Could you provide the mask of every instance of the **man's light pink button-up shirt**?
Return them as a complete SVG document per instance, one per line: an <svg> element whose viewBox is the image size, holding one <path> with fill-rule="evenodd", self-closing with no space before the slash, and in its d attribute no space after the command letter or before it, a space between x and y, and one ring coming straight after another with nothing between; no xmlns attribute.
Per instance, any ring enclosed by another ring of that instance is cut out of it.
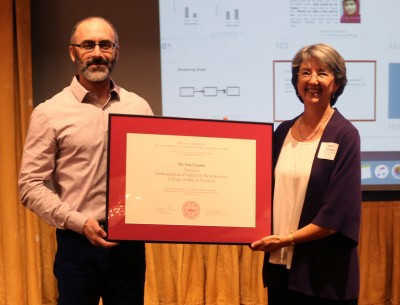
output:
<svg viewBox="0 0 400 305"><path fill-rule="evenodd" d="M102 108L97 107L97 97L81 86L75 76L69 86L49 100L37 106L32 114L23 154L19 182L19 190L22 203L52 225L58 228L69 229L81 233L85 222L90 217L98 220L105 219L106 195L107 148L108 132L108 113L152 115L152 110L146 101L137 95L118 86L113 83L110 98L106 105ZM48 187L49 182L53 183L55 192Z"/></svg>

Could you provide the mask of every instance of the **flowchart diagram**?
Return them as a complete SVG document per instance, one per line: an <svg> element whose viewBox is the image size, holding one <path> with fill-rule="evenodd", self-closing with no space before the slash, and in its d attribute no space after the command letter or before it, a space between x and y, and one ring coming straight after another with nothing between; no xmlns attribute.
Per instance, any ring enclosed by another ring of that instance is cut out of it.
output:
<svg viewBox="0 0 400 305"><path fill-rule="evenodd" d="M202 95L205 97L215 97L222 94L222 95L229 96L240 96L240 87L236 86L232 86L224 88L225 89L220 89L217 87L213 87L207 86L209 87L204 87L201 89L197 89L194 87L180 87L179 90L179 96L182 97L193 97L198 94Z"/></svg>

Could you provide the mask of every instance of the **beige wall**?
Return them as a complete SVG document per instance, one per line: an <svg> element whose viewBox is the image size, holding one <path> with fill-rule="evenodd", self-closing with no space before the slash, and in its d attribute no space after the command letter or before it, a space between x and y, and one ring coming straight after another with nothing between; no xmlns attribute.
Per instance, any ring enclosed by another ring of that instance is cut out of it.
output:
<svg viewBox="0 0 400 305"><path fill-rule="evenodd" d="M38 1L32 0L31 4L32 34L33 95L35 105L51 97L69 84L75 72L75 68L69 58L68 51L68 46L71 29L76 22L84 17L97 15L104 17L112 22L118 30L121 48L120 59L113 73L113 77L119 85L144 97L151 105L156 115L161 115L161 87L159 33L158 6L158 0L119 0L115 1L97 0L87 0L83 1L71 0L44 0Z"/></svg>

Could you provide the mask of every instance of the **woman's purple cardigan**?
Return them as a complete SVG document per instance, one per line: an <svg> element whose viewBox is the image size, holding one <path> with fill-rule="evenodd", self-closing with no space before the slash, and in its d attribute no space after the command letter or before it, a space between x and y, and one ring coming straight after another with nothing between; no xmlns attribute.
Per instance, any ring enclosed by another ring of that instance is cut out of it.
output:
<svg viewBox="0 0 400 305"><path fill-rule="evenodd" d="M292 263L288 278L289 289L305 294L337 300L353 299L358 298L359 290L359 265L357 248L359 237L361 206L361 179L360 138L357 129L346 119L336 109L324 131L314 159L303 208L300 219L299 229L311 223L338 231L334 235L319 240L295 245ZM274 162L276 166L283 143L287 134L297 118L280 124L274 134ZM275 286L280 279L279 270L275 265L268 263L269 254L265 256L263 272L265 286ZM321 159L317 157L322 142L333 142L339 145L334 160Z"/></svg>

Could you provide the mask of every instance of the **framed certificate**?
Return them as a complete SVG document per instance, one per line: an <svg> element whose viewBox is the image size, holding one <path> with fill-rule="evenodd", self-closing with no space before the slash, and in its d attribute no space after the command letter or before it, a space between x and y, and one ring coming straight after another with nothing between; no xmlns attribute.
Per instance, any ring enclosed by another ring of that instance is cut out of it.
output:
<svg viewBox="0 0 400 305"><path fill-rule="evenodd" d="M107 195L107 228L109 240L136 240L154 242L248 244L270 234L271 224L272 178L272 143L273 125L269 123L246 122L129 115L110 114L109 124Z"/></svg>

